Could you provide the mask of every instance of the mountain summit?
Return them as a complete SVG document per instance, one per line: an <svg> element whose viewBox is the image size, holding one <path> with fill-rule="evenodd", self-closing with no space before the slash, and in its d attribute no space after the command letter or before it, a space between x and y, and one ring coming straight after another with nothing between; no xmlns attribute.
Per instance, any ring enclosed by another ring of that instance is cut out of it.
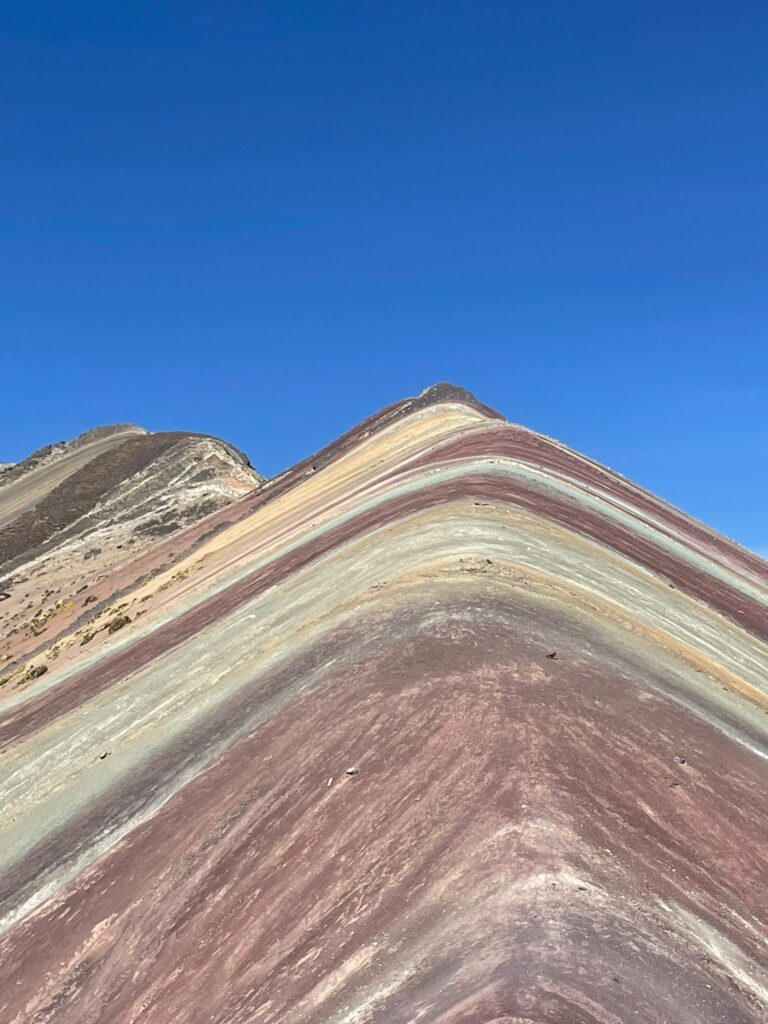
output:
<svg viewBox="0 0 768 1024"><path fill-rule="evenodd" d="M214 438L116 425L44 450L0 474L0 943L2 1024L170 1024L665 1024L757 1024L768 1017L767 564L634 484L551 439L510 423L460 388L440 385L381 411L287 472L265 481L234 448Z"/></svg>

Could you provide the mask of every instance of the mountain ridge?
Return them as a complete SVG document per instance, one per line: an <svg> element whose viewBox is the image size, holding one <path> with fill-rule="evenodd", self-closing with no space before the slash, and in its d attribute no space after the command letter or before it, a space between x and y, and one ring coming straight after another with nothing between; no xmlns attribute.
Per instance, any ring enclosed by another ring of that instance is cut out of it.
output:
<svg viewBox="0 0 768 1024"><path fill-rule="evenodd" d="M174 446L109 492L92 526L60 531L13 573L12 597L0 605L45 619L15 635L0 694L0 748L7 771L0 783L0 952L9 983L0 996L1 1023L82 1021L295 1024L624 1024L628 1021L757 1024L768 1010L765 893L768 889L768 684L768 564L586 456L502 417L460 388L441 385L375 413L320 451L270 480L255 479L224 450L197 440ZM198 454L222 485L219 508L201 511ZM137 523L179 521L185 508L197 511L167 535L136 532Z"/></svg>

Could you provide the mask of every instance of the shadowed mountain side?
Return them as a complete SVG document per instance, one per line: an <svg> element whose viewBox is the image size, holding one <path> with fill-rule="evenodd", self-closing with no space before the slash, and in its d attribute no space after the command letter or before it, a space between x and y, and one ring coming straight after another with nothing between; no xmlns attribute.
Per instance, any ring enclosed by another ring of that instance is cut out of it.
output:
<svg viewBox="0 0 768 1024"><path fill-rule="evenodd" d="M372 417L308 460L177 532L103 562L95 602L57 630L55 657L43 646L0 691L0 943L2 1024L146 1024L630 1024L758 1024L768 1016L768 813L766 704L768 700L768 565L682 513L565 446L507 422L459 389L442 386ZM150 495L175 507L194 484L187 473L128 478L101 519L102 535L149 515ZM39 560L68 581L83 538L65 537Z"/></svg>
<svg viewBox="0 0 768 1024"><path fill-rule="evenodd" d="M56 487L94 459L119 447L132 438L140 437L146 433L142 428L131 425L117 425L92 429L70 442L63 441L40 449L22 461L0 470L0 531L20 515L37 504Z"/></svg>

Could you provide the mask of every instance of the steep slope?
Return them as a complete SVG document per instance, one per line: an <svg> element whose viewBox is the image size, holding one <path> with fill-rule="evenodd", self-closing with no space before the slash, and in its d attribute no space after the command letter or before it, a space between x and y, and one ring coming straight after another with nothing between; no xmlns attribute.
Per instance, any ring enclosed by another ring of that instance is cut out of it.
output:
<svg viewBox="0 0 768 1024"><path fill-rule="evenodd" d="M56 658L40 649L0 692L1 822L0 841L0 1021L462 1024L764 1021L768 1012L768 802L765 711L768 670L767 564L587 458L503 419L459 389L441 386L370 418L318 455L146 550L102 566L101 601L58 631ZM66 538L45 554L74 586L76 560ZM127 517L143 504L129 490L117 504Z"/></svg>

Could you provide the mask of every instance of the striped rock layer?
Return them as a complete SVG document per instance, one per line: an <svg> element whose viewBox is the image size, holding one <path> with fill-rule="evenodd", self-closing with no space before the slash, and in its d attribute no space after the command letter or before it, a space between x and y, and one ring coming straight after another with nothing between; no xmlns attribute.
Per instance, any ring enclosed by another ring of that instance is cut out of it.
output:
<svg viewBox="0 0 768 1024"><path fill-rule="evenodd" d="M13 673L0 691L0 1022L247 1024L756 1024L768 1019L768 777L767 771L768 569L766 563L610 471L556 442L505 421L462 390L440 385L368 419L324 451L191 523L101 566L97 600L82 608L82 556L69 527L48 537L46 551L7 570L13 601L44 563L78 613L55 617L37 646L14 649Z"/></svg>

